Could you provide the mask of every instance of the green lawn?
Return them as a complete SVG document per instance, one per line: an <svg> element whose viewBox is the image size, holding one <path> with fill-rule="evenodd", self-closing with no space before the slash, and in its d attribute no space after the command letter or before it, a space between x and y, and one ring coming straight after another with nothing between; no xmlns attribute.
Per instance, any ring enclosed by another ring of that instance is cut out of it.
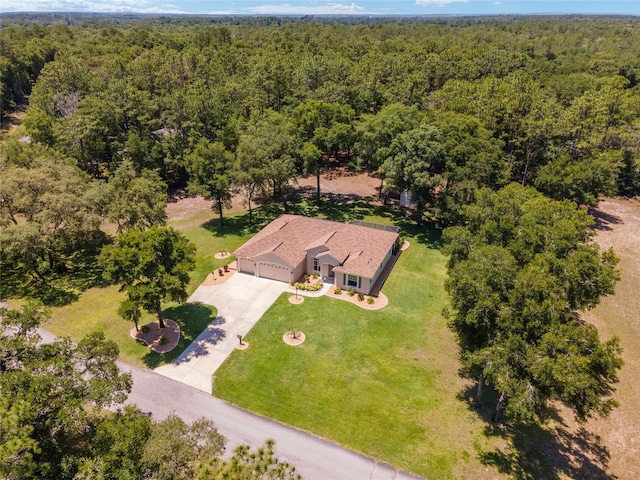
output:
<svg viewBox="0 0 640 480"><path fill-rule="evenodd" d="M62 307L51 308L51 319L44 326L53 333L60 336L69 336L76 342L92 331L102 331L108 339L115 341L120 350L120 359L130 364L153 368L172 361L198 336L215 317L216 313L215 308L199 305L167 303L163 315L180 323L182 333L180 342L174 350L165 354L156 354L130 337L129 332L133 324L120 318L117 314L118 307L124 296L115 286L100 288L91 288L81 293L77 300ZM180 231L196 245L196 268L191 274L191 281L188 287L188 294L192 293L211 271L229 262L229 260L215 260L214 255L220 251L233 251L251 236L253 229L243 228L244 217L234 221L229 219L229 226L222 228L216 226L216 222L205 223L200 226L186 228ZM145 313L140 324L155 321L155 316Z"/></svg>
<svg viewBox="0 0 640 480"><path fill-rule="evenodd" d="M245 351L235 351L217 372L214 384L214 394L244 408L311 432L418 474L433 478L459 478L469 475L478 464L471 466L468 461L485 441L480 423L458 396L465 384L458 377L455 343L441 315L446 296L443 286L445 275L445 259L439 250L428 247L433 243L426 235L419 240L410 236L411 247L403 253L383 290L391 303L381 311L367 311L349 303L328 298L307 298L302 305L291 305L283 294L246 337L251 347ZM291 328L303 330L307 340L298 347L286 346L281 336Z"/></svg>

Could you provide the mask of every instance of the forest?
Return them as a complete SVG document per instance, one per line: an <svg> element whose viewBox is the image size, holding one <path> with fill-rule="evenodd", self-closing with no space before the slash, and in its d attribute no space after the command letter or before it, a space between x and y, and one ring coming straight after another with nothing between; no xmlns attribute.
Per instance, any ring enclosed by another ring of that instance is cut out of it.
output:
<svg viewBox="0 0 640 480"><path fill-rule="evenodd" d="M610 412L617 402L611 397L621 364L618 339L600 342L596 329L575 319L575 312L595 307L603 296L613 294L618 275L613 251L600 251L592 242L590 209L604 196L640 194L640 20L635 17L543 17L423 19L382 19L126 17L57 15L37 17L0 16L0 111L3 122L19 116L24 127L22 136L6 135L0 144L0 298L37 296L46 303L70 301L79 290L104 282L102 257L128 233L165 225L167 194L178 187L212 201L218 223L224 225L233 195L242 195L251 221L257 202L279 204L288 212L293 181L303 174L316 177L315 203L322 203L321 174L338 169L367 173L379 179L381 200L408 192L415 207L412 218L419 229L427 225L441 230L449 260L447 289L452 301L445 314L460 346L461 374L477 383L477 401L481 403L485 384L498 391L494 421L505 415L527 423L547 416L549 400L566 402L579 420ZM70 278L75 291L64 290Z"/></svg>

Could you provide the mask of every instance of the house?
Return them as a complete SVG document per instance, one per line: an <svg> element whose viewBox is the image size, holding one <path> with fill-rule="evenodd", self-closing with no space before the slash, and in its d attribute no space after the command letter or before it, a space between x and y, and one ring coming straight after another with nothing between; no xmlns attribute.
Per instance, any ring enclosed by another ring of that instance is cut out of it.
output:
<svg viewBox="0 0 640 480"><path fill-rule="evenodd" d="M294 215L282 215L270 223L242 246L235 251L238 271L256 276L288 282L296 281L305 274L317 273L327 280L344 289L352 288L357 292L369 294L387 264L399 246L399 228L371 223L354 221L349 224Z"/></svg>

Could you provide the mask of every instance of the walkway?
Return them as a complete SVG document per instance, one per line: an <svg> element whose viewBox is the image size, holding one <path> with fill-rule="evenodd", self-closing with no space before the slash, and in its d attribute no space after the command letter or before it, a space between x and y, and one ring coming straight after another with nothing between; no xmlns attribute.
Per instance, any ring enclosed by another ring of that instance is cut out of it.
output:
<svg viewBox="0 0 640 480"><path fill-rule="evenodd" d="M172 364L162 366L155 369L157 373L194 387L210 394L212 386L212 375L234 349L238 341L237 335L245 336L273 303L290 286L286 283L256 277L236 272L222 284L198 287L188 300L193 303L202 303L216 307L218 316Z"/></svg>

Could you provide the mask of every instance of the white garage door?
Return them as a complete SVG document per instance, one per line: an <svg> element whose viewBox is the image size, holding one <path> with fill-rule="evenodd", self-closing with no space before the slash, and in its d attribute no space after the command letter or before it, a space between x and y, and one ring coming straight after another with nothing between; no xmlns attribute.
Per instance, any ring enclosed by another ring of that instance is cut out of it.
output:
<svg viewBox="0 0 640 480"><path fill-rule="evenodd" d="M259 263L258 265L260 277L272 279L281 281L289 283L290 279L290 269L276 264L268 263Z"/></svg>

